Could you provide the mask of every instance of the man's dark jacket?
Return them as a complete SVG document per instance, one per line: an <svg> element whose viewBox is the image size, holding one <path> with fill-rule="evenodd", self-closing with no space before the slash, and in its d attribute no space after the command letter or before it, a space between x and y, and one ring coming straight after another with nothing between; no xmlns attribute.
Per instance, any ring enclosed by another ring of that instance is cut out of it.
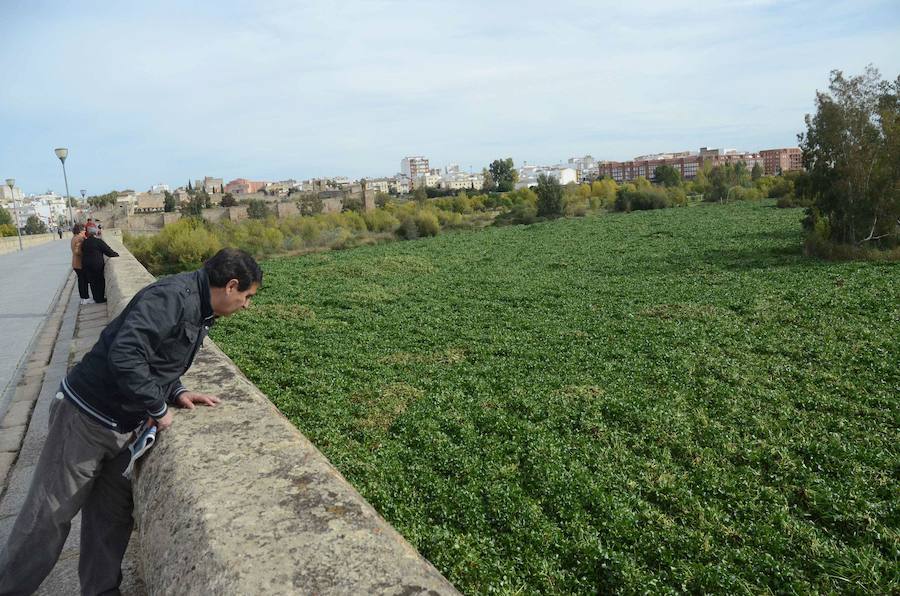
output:
<svg viewBox="0 0 900 596"><path fill-rule="evenodd" d="M104 255L111 257L119 257L118 253L112 250L104 240L93 235L88 235L82 243L82 268L88 270L94 270L103 271L105 263L104 260Z"/></svg>
<svg viewBox="0 0 900 596"><path fill-rule="evenodd" d="M62 383L61 390L64 396L101 424L122 433L135 429L149 416L155 419L163 418L167 411L167 405L186 390L179 378L190 366L196 353L214 320L207 274L201 269L161 279L139 291L121 313L108 324L91 350L69 373Z"/></svg>

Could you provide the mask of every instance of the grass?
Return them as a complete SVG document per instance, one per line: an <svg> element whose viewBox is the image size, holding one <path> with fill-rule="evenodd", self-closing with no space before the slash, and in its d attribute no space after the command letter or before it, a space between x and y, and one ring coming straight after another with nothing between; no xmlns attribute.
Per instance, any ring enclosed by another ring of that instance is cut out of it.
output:
<svg viewBox="0 0 900 596"><path fill-rule="evenodd" d="M813 593L817 592L889 593L900 590L900 371L900 268L897 264L823 262L803 257L798 211L763 202L638 212L497 229L264 262L265 286L251 310L216 325L213 337L242 369L390 522L465 593L562 594L617 592Z"/></svg>

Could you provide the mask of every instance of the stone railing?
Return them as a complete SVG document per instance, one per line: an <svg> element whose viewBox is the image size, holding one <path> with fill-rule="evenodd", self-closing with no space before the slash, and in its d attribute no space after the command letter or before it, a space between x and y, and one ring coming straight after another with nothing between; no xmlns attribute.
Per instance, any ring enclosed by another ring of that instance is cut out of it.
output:
<svg viewBox="0 0 900 596"><path fill-rule="evenodd" d="M240 371L208 338L183 382L193 390L220 395L222 402L218 407L176 411L173 426L162 433L157 444L141 462L134 478L134 495L141 568L150 594L458 594L452 585L375 511L329 462ZM155 280L115 237L106 240L122 256L108 260L106 272L110 319L117 314L140 288Z"/></svg>
<svg viewBox="0 0 900 596"><path fill-rule="evenodd" d="M22 235L21 238L23 248L27 248L50 242L54 240L59 240L58 234L35 234L33 235ZM19 239L15 236L0 237L0 254L3 254L19 250ZM63 239L67 239L71 237L70 233L67 237L64 233Z"/></svg>

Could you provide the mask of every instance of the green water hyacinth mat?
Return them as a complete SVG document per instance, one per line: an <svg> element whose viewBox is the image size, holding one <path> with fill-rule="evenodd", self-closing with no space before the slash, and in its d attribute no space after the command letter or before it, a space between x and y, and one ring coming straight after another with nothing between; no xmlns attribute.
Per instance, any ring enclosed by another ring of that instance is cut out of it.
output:
<svg viewBox="0 0 900 596"><path fill-rule="evenodd" d="M898 447L900 443L900 267L895 264L820 261L802 256L801 209L779 209L767 201L598 216L486 230L263 262L266 283L251 309L214 327L214 340L388 520L460 589L468 594L590 594L612 592L816 593L823 592L892 593L900 586Z"/></svg>

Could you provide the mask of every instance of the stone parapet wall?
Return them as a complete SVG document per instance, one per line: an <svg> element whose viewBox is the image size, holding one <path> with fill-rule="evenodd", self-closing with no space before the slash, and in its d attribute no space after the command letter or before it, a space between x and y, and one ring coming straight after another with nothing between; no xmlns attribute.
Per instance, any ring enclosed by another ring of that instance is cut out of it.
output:
<svg viewBox="0 0 900 596"><path fill-rule="evenodd" d="M176 411L174 423L140 464L133 484L143 572L150 594L458 594L454 587L373 509L328 461L268 400L208 338L183 382L192 389L221 396L222 402L218 407ZM107 242L122 256L108 260L106 271L110 318L116 315L152 277L116 238Z"/></svg>
<svg viewBox="0 0 900 596"><path fill-rule="evenodd" d="M60 240L57 234L36 234L32 235L22 235L21 238L23 249L43 244L55 240ZM8 236L6 237L0 237L0 254L3 254L19 250L19 240L17 236ZM62 239L66 240L71 237L71 233L67 236L65 233Z"/></svg>

